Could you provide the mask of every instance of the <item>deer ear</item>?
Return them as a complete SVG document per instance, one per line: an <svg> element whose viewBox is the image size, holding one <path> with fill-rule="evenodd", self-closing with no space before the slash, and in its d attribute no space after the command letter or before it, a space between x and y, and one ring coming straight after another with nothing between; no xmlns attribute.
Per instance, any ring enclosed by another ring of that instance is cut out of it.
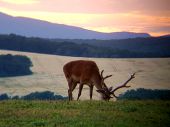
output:
<svg viewBox="0 0 170 127"><path fill-rule="evenodd" d="M97 92L105 94L105 90L101 89L95 91L97 91Z"/></svg>
<svg viewBox="0 0 170 127"><path fill-rule="evenodd" d="M95 90L98 92L103 94L107 97L108 101L110 98L114 98L112 97L108 94L107 93L104 89L99 89L101 90Z"/></svg>
<svg viewBox="0 0 170 127"><path fill-rule="evenodd" d="M105 89L101 89L99 90L95 90L98 92L103 94L107 96L110 96Z"/></svg>
<svg viewBox="0 0 170 127"><path fill-rule="evenodd" d="M114 87L110 87L108 90L110 91L108 92L111 92L113 88Z"/></svg>

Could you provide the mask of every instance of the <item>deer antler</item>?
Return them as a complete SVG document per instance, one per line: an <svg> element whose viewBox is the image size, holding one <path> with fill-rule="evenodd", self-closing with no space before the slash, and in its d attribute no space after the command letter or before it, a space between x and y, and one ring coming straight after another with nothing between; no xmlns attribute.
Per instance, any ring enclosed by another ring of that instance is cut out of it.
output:
<svg viewBox="0 0 170 127"><path fill-rule="evenodd" d="M103 74L104 70L102 70L101 73L101 77L103 77Z"/></svg>
<svg viewBox="0 0 170 127"><path fill-rule="evenodd" d="M103 74L104 70L101 71L101 76L103 80L104 80L112 76L113 75L110 75L103 77Z"/></svg>
<svg viewBox="0 0 170 127"><path fill-rule="evenodd" d="M125 88L129 88L130 86L127 86L127 84L130 80L132 80L133 78L135 78L135 75L137 72L134 72L127 81L124 82L123 84L117 87L115 89L111 90L112 88L110 88L110 90L113 96L116 98L118 98L115 94L114 92L117 91L119 89L125 87ZM139 71L138 71L139 72Z"/></svg>

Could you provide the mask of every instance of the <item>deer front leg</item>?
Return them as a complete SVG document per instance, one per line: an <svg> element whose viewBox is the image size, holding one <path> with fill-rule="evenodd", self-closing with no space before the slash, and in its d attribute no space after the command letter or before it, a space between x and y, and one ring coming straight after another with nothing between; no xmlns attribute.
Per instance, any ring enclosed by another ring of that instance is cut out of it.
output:
<svg viewBox="0 0 170 127"><path fill-rule="evenodd" d="M83 84L81 82L79 86L79 91L78 95L77 100L79 100L79 98L81 95L82 90L83 88Z"/></svg>
<svg viewBox="0 0 170 127"><path fill-rule="evenodd" d="M72 93L72 92L75 88L77 85L78 84L71 81L67 84L69 84L68 94L69 98L69 101L73 100Z"/></svg>
<svg viewBox="0 0 170 127"><path fill-rule="evenodd" d="M93 91L93 87L95 86L91 85L90 88L90 100L92 100Z"/></svg>

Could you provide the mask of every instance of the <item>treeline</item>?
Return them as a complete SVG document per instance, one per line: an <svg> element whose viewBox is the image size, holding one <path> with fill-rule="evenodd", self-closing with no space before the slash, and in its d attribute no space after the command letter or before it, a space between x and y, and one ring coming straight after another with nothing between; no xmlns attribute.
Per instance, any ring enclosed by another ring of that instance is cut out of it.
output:
<svg viewBox="0 0 170 127"><path fill-rule="evenodd" d="M8 54L6 55L0 55L0 77L15 76L27 75L32 74L32 70L31 72L30 68L32 66L32 62L31 61L27 56L15 55Z"/></svg>
<svg viewBox="0 0 170 127"><path fill-rule="evenodd" d="M23 100L65 100L69 97L64 97L60 95L55 95L54 92L46 91L42 92L34 92L24 96L9 96L9 95L5 93L0 95L0 101L5 100L10 100L8 99L12 100L10 99L14 100L12 99L16 100L20 99Z"/></svg>
<svg viewBox="0 0 170 127"><path fill-rule="evenodd" d="M126 99L129 100L170 100L170 90L160 90L154 89L156 90L148 89L140 88L136 90L131 89L133 90L129 90L123 94L119 95L118 100Z"/></svg>
<svg viewBox="0 0 170 127"><path fill-rule="evenodd" d="M129 90L123 94L122 94L118 96L118 100L170 100L170 90L154 90L148 89L140 88L136 90ZM55 95L54 92L49 91L46 91L42 92L34 92L24 96L9 96L8 94L4 93L5 94L0 94L0 101L5 100L11 99L18 100L16 99L27 100L67 100L68 98L69 97L65 97L60 95Z"/></svg>
<svg viewBox="0 0 170 127"><path fill-rule="evenodd" d="M139 38L124 39L106 40L84 40L78 39L70 40L68 39L64 41L71 41L80 44L80 43L84 43L95 46L102 47L108 47L114 49L125 50L141 52L149 52L158 53L162 52L162 56L164 53L164 55L169 54L170 44L170 36L166 36L162 37L157 37Z"/></svg>
<svg viewBox="0 0 170 127"><path fill-rule="evenodd" d="M165 57L170 57L170 42L169 44L170 39L169 37L163 38L144 38L146 39L140 38L133 39L117 40L78 40L54 39L30 38L13 34L9 34L11 35L0 35L0 49L6 49L11 50L22 51L40 53L58 55L70 56L85 57L95 57L116 58L144 58Z"/></svg>

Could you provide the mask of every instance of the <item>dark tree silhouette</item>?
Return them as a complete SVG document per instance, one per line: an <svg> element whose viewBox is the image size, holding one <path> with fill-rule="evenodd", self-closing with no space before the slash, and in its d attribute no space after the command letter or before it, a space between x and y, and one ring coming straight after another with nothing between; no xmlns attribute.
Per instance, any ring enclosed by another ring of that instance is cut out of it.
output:
<svg viewBox="0 0 170 127"><path fill-rule="evenodd" d="M52 92L48 91L43 91L45 92L34 92L27 95L21 97L21 99L28 100L64 100L68 98L66 97L64 97L60 95L56 95Z"/></svg>
<svg viewBox="0 0 170 127"><path fill-rule="evenodd" d="M30 68L32 66L32 62L31 61L27 56L15 55L8 54L6 55L0 55L0 77L15 76L28 75L33 73L31 71Z"/></svg>
<svg viewBox="0 0 170 127"><path fill-rule="evenodd" d="M129 90L123 94L119 95L118 99L121 100L121 99L136 100L145 100L149 99L156 100L156 99L163 100L170 100L170 90L160 90L154 89L156 90L148 89L140 88L136 90L131 89L133 90Z"/></svg>
<svg viewBox="0 0 170 127"><path fill-rule="evenodd" d="M67 97L65 97L61 95L54 94L54 92L48 91L44 91L42 92L33 92L27 95L21 96L16 95L12 97L13 96L7 96L9 95L5 93L0 95L0 100L6 100L10 99L19 100L19 99L26 100L65 100L69 98Z"/></svg>
<svg viewBox="0 0 170 127"><path fill-rule="evenodd" d="M142 58L147 57L145 58L164 57L170 57L170 37L164 37L136 38L132 39L112 40L92 40L70 39L49 39L35 38L20 36L13 34L9 34L11 35L0 35L0 49L6 49L11 50L22 51L40 53L50 54L57 55L73 56L90 57L95 57L116 58Z"/></svg>
<svg viewBox="0 0 170 127"><path fill-rule="evenodd" d="M10 97L5 93L6 94L1 94L0 97L0 101L3 100L8 100Z"/></svg>

